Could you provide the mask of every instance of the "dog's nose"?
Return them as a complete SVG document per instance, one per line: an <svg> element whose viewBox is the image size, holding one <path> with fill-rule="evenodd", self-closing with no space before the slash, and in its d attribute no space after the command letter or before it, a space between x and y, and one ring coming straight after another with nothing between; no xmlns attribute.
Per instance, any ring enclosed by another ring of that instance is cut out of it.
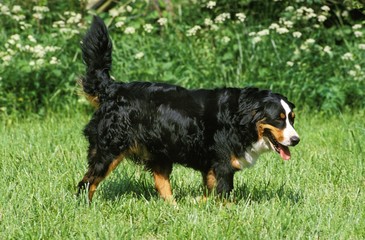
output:
<svg viewBox="0 0 365 240"><path fill-rule="evenodd" d="M300 138L298 136L294 136L290 138L291 144L291 146L295 146L300 142Z"/></svg>

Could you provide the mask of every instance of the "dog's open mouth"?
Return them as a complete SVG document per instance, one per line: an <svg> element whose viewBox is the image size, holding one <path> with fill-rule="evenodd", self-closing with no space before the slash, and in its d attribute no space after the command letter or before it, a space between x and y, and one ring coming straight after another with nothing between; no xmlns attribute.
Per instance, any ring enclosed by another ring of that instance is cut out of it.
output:
<svg viewBox="0 0 365 240"><path fill-rule="evenodd" d="M290 151L288 147L283 145L279 143L271 133L266 134L270 142L270 144L273 150L280 154L280 155L283 160L289 160L291 157Z"/></svg>

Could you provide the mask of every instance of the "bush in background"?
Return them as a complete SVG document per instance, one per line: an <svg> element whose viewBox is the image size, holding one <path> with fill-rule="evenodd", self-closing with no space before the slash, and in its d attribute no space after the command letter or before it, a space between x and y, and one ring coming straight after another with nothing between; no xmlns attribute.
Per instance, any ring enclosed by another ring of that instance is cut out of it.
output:
<svg viewBox="0 0 365 240"><path fill-rule="evenodd" d="M209 88L227 86L241 87L251 85L271 89L286 95L301 107L308 107L328 111L364 107L365 77L365 42L363 5L355 1L350 1L352 5L325 1L266 1L265 3L256 1L190 1L186 0L174 1L158 1L122 1L100 14L109 26L114 45L114 57L113 74L116 79L123 81L141 80L146 81L159 81L177 84L190 88L202 87ZM5 44L0 49L0 56L2 63L0 67L0 112L20 111L42 111L50 107L56 109L74 105L78 98L76 92L76 78L83 73L79 45L82 34L91 21L90 14L85 14L85 5L76 5L74 0L62 5L50 1L43 6L27 4L27 9L20 0L18 4L1 4L0 19L5 23L0 38Z"/></svg>

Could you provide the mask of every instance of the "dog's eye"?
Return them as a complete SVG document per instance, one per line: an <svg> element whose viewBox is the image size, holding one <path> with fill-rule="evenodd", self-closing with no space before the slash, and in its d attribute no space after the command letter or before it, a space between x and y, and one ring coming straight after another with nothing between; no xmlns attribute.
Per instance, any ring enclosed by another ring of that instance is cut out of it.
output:
<svg viewBox="0 0 365 240"><path fill-rule="evenodd" d="M294 112L292 112L289 119L292 125L293 123L294 125L295 116Z"/></svg>
<svg viewBox="0 0 365 240"><path fill-rule="evenodd" d="M276 121L280 122L285 120L286 119L286 115L284 113L280 113L278 117L277 116Z"/></svg>

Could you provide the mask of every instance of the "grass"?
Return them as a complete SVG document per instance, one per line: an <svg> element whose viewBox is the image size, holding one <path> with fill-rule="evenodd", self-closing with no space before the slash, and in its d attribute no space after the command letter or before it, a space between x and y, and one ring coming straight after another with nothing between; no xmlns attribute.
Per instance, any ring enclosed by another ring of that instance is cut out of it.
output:
<svg viewBox="0 0 365 240"><path fill-rule="evenodd" d="M292 152L292 160L284 163L275 153L268 153L261 158L255 167L237 173L235 179L234 202L224 202L212 199L204 203L196 201L202 193L200 173L176 165L172 175L172 186L178 202L178 208L174 208L160 200L153 188L152 177L140 167L125 161L101 185L94 198L94 202L89 206L84 195L79 198L74 197L76 185L86 170L86 142L82 136L81 131L88 118L87 114L77 113L71 117L56 115L42 119L30 118L20 121L3 121L0 127L1 134L0 145L0 239L193 239L273 239L286 238L363 239L365 235L365 175L363 159L364 154L363 143L365 141L364 110L356 113L339 115L334 118L308 112L299 114L297 128L303 140Z"/></svg>

